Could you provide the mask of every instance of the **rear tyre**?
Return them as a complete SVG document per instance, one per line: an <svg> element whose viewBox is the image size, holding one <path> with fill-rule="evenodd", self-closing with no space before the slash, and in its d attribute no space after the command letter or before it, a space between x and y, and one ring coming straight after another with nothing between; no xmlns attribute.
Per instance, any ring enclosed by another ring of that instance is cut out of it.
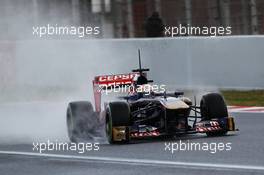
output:
<svg viewBox="0 0 264 175"><path fill-rule="evenodd" d="M200 103L202 120L206 120L219 119L223 118L228 117L228 113L226 104L223 97L219 94L217 93L209 93L211 94L204 95L202 98ZM208 137L209 136L221 136L226 134L228 132L226 131L219 131L217 132L212 132L206 133Z"/></svg>
<svg viewBox="0 0 264 175"><path fill-rule="evenodd" d="M78 142L81 140L87 139L87 133L90 131L88 130L93 130L91 127L91 123L89 127L89 120L98 120L96 116L94 111L91 103L87 101L78 101L76 102L71 102L68 104L67 113L67 124L68 136L71 142ZM90 118L92 117L93 119Z"/></svg>
<svg viewBox="0 0 264 175"><path fill-rule="evenodd" d="M110 102L106 112L106 128L105 128L108 141L110 144L117 143L129 143L130 139L130 122L130 108L127 102ZM125 140L120 141L116 141L114 138L113 133L113 127L125 127Z"/></svg>

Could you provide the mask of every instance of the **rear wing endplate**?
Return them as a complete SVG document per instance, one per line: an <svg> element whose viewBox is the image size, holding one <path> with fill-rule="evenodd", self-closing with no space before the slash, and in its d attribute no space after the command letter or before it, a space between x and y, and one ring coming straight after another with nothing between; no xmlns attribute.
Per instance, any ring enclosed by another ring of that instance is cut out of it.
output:
<svg viewBox="0 0 264 175"><path fill-rule="evenodd" d="M93 81L93 88L95 104L95 110L98 112L102 111L101 110L101 92L107 89L112 89L118 87L125 86L129 86L133 85L136 81L139 74L138 72L134 72L132 73L123 74L111 75L106 75L96 76Z"/></svg>

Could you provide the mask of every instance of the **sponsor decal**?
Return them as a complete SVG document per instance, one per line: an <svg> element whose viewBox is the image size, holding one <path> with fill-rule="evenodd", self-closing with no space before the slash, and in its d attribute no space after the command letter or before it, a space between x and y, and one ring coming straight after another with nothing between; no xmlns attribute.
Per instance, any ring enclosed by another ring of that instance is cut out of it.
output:
<svg viewBox="0 0 264 175"><path fill-rule="evenodd" d="M107 87L121 85L129 85L135 82L136 78L139 74L137 73L128 73L130 74L125 74L111 75L107 75L99 76L95 77L95 79L94 83L99 85L101 87Z"/></svg>

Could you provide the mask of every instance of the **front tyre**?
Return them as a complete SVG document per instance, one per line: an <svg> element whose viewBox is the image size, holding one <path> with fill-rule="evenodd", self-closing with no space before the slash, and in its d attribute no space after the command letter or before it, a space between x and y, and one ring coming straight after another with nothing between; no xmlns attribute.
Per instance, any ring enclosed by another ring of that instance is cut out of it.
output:
<svg viewBox="0 0 264 175"><path fill-rule="evenodd" d="M105 128L108 141L110 144L117 143L128 143L130 140L130 108L128 103L124 102L110 102L106 111L106 126Z"/></svg>
<svg viewBox="0 0 264 175"><path fill-rule="evenodd" d="M223 97L220 94L216 93L210 93L208 94L203 96L200 103L202 120L222 119L228 117L228 113L226 104ZM221 136L226 134L227 132L227 130L220 130L222 131L212 132L206 132L207 136Z"/></svg>

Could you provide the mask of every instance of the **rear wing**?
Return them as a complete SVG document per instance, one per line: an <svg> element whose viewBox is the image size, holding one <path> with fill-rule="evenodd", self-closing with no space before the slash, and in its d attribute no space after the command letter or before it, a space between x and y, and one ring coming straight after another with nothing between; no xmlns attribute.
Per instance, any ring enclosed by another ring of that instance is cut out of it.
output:
<svg viewBox="0 0 264 175"><path fill-rule="evenodd" d="M149 69L147 68L142 68L141 63L140 49L139 51L138 49L139 64L139 68L137 69L132 70L132 73L123 74L111 75L106 75L96 76L93 81L93 86L95 105L95 110L98 112L102 111L101 110L101 92L108 89L112 89L111 90L117 87L128 86L134 85L136 82L138 77L143 73L149 71ZM148 82L153 82L153 80L148 80Z"/></svg>
<svg viewBox="0 0 264 175"><path fill-rule="evenodd" d="M117 87L125 86L129 86L133 85L136 81L138 76L140 75L139 72L135 72L131 73L125 74L109 75L106 75L96 76L93 81L93 88L95 104L95 110L98 112L102 111L101 110L101 93L106 90L109 89L113 89Z"/></svg>

